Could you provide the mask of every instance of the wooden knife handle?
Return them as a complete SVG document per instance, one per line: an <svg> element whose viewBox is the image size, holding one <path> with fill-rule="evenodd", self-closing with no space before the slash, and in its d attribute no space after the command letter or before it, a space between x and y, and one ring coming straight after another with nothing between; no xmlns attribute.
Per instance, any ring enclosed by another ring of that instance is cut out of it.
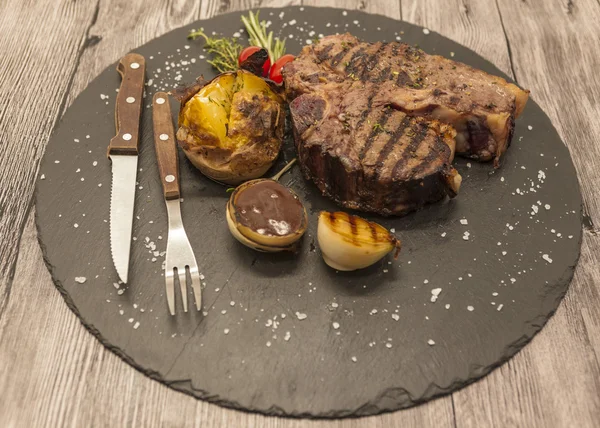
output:
<svg viewBox="0 0 600 428"><path fill-rule="evenodd" d="M164 92L157 92L153 98L153 123L154 139L160 177L163 187L165 200L177 199L180 198L178 156L171 110L169 104L168 94Z"/></svg>
<svg viewBox="0 0 600 428"><path fill-rule="evenodd" d="M131 53L123 57L118 64L117 69L122 78L121 86L117 95L115 111L116 136L111 139L108 151L109 157L111 154L118 155L138 155L140 120L143 101L143 94L145 79L145 59L142 55Z"/></svg>

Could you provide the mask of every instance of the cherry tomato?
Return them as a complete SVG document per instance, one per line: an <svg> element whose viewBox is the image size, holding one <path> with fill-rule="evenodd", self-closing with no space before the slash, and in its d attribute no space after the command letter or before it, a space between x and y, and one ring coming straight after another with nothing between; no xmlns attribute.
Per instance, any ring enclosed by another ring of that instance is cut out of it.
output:
<svg viewBox="0 0 600 428"><path fill-rule="evenodd" d="M238 64L240 65L252 55L262 49L261 47L257 46L249 46L242 50L238 58ZM269 75L269 71L271 67L270 59L267 59L263 65L263 69L262 74L265 78Z"/></svg>
<svg viewBox="0 0 600 428"><path fill-rule="evenodd" d="M296 58L290 54L286 54L278 59L272 66L269 74L269 78L279 84L283 83L283 77L281 73L283 66L289 62L293 61Z"/></svg>

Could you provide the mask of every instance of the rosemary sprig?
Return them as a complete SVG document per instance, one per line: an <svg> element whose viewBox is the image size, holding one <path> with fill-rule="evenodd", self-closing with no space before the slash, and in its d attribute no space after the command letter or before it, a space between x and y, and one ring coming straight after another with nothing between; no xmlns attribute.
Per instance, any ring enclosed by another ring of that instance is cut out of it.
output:
<svg viewBox="0 0 600 428"><path fill-rule="evenodd" d="M189 32L188 39L194 40L199 37L203 37L205 41L204 49L213 56L213 60L209 60L208 63L210 64L220 72L233 71L238 68L238 57L243 48L238 42L236 38L215 38L207 36L202 28L199 30Z"/></svg>
<svg viewBox="0 0 600 428"><path fill-rule="evenodd" d="M267 32L267 25L265 21L259 21L259 10L255 14L250 10L248 17L244 16L241 19L244 24L249 37L250 44L256 46L262 47L268 51L269 58L272 64L285 53L285 41L273 36L273 32L271 31Z"/></svg>

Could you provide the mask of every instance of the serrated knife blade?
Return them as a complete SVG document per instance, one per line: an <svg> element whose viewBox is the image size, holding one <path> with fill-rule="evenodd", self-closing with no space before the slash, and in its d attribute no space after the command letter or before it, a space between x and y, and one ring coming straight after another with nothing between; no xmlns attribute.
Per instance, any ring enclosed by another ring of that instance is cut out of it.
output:
<svg viewBox="0 0 600 428"><path fill-rule="evenodd" d="M127 283L128 279L129 263L133 222L135 193L136 187L136 177L138 158L137 156L118 155L111 155L112 167L112 182L110 206L110 224L111 252L115 268L122 282Z"/></svg>
<svg viewBox="0 0 600 428"><path fill-rule="evenodd" d="M129 279L129 266L134 212L137 171L140 121L143 96L145 69L145 59L142 55L130 53L122 58L117 66L117 70L123 79L117 96L115 112L116 135L111 139L108 151L108 155L112 163L112 175L110 209L110 238L112 259L119 277L123 283L127 283Z"/></svg>

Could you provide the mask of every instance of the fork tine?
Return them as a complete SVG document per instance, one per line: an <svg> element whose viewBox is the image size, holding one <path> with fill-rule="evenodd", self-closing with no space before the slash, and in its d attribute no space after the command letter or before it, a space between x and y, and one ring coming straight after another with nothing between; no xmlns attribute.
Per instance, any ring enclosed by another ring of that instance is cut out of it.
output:
<svg viewBox="0 0 600 428"><path fill-rule="evenodd" d="M173 269L168 269L168 267L165 271L166 294L168 305L171 315L175 315L174 280Z"/></svg>
<svg viewBox="0 0 600 428"><path fill-rule="evenodd" d="M202 307L201 286L200 276L197 267L194 269L190 269L190 273L196 306L198 311L200 311Z"/></svg>
<svg viewBox="0 0 600 428"><path fill-rule="evenodd" d="M184 311L184 312L188 312L187 291L187 283L186 272L185 267L182 269L178 269L179 279L183 305Z"/></svg>

